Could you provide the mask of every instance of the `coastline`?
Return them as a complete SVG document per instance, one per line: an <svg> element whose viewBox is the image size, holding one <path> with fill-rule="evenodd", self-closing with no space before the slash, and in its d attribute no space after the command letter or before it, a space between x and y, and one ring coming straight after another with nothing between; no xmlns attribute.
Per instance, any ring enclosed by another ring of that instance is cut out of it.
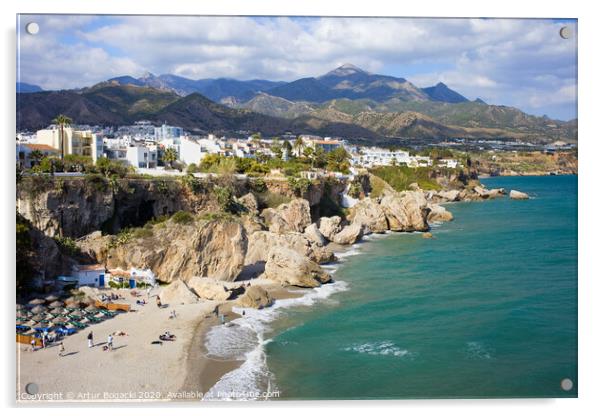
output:
<svg viewBox="0 0 602 416"><path fill-rule="evenodd" d="M264 372L267 378L268 394L270 389L277 389L277 380L274 380L265 361L249 363L257 358L256 352L260 352L261 359L265 360L262 347L272 339L263 340L260 335L259 343L254 350L248 351L246 359L217 359L209 357L206 344L209 332L213 329L221 326L217 319L200 324L197 328L190 347L194 352L189 355L190 359L186 367L187 375L186 380L181 390L186 391L198 389L204 394L211 393L204 398L210 400L230 398L227 394L229 388L235 393L237 392L230 382L241 375L236 373L242 371L245 364L249 364L245 372L253 371ZM367 235L361 240L351 245L342 245L331 242L328 246L335 253L337 260L330 263L322 264L322 268L333 276L333 282L311 289L284 287L271 284L269 288L264 286L275 300L275 304L266 309L253 311L246 309L249 313L245 319L256 319L263 324L269 324L277 321L280 309L287 309L297 306L308 306L325 299L329 298L332 294L347 290L347 282L336 280L335 276L338 266L348 257L361 254L361 246L374 240L392 235L393 231L387 231L383 233L375 233ZM230 304L228 309L229 317L244 318L231 308L235 305ZM260 365L266 366L261 369L251 367ZM250 393L264 393L261 390ZM222 388L219 384L226 384ZM253 390L253 386L248 387Z"/></svg>

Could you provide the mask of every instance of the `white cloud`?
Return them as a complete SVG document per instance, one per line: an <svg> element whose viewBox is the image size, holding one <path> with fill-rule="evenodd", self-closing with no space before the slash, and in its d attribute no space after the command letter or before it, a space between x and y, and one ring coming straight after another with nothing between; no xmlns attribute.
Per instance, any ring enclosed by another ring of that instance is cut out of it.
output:
<svg viewBox="0 0 602 416"><path fill-rule="evenodd" d="M556 95L557 90L566 84L574 85L576 81L576 39L562 40L558 34L560 27L568 24L544 20L496 19L294 18L135 16L115 17L105 21L97 19L93 28L85 29L94 18L77 17L63 20L54 16L44 23L48 37L42 42L22 42L22 70L24 81L38 83L47 88L80 86L123 74L139 75L146 70L156 73L172 73L192 78L231 77L241 79L259 78L277 80L289 80L322 74L342 63L351 62L369 71L392 70L420 86L428 86L440 80L471 98L480 97L492 102L536 108L532 96ZM66 26L72 26L71 37L76 40L70 45L61 44ZM422 68L413 76L408 76L404 68Z"/></svg>

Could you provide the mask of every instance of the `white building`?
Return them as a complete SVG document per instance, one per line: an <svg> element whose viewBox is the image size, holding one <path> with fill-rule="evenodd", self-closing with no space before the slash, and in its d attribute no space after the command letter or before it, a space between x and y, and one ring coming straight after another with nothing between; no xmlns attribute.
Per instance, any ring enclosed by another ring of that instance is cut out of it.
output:
<svg viewBox="0 0 602 416"><path fill-rule="evenodd" d="M211 138L192 139L188 137L182 138L180 145L179 160L187 164L199 164L202 159L208 154L217 154L221 152L221 147L219 142L212 135Z"/></svg>
<svg viewBox="0 0 602 416"><path fill-rule="evenodd" d="M363 147L359 153L352 154L352 165L368 168L376 166L384 166L405 164L410 165L411 159L408 152L400 150L391 151L387 149L375 147Z"/></svg>
<svg viewBox="0 0 602 416"><path fill-rule="evenodd" d="M443 167L444 167L455 169L457 166L458 168L459 163L457 160L453 159L442 159L438 161L438 166Z"/></svg>
<svg viewBox="0 0 602 416"><path fill-rule="evenodd" d="M158 159L156 147L154 148L138 145L134 145L127 148L126 157L127 163L136 168L141 168L152 169L157 167L157 163Z"/></svg>
<svg viewBox="0 0 602 416"><path fill-rule="evenodd" d="M105 267L99 263L94 265L78 265L73 268L73 277L77 278L78 282L78 286L83 286L104 287L105 283Z"/></svg>

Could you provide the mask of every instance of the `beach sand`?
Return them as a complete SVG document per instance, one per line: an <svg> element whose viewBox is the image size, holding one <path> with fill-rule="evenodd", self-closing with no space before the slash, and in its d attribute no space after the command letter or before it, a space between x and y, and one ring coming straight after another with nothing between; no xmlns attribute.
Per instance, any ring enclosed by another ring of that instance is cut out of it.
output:
<svg viewBox="0 0 602 416"><path fill-rule="evenodd" d="M144 401L167 400L198 400L225 374L241 365L242 361L221 361L205 357L204 336L213 325L221 325L220 321L212 312L216 305L220 305L220 313L225 314L227 322L240 316L232 311L235 301L204 301L188 305L170 305L166 308L158 308L151 297L151 302L144 306L133 305L134 312L123 313L113 318L91 326L64 339L64 355L59 357L59 346L54 345L32 352L27 345L17 343L17 400L22 402L31 400L25 388L28 383L35 383L39 397L43 400L72 401ZM267 281L258 280L251 283L265 287L276 300L300 296L304 292L287 289ZM108 335L120 331L127 332L126 336L114 335L114 351L102 351ZM177 336L177 341L152 344L166 330ZM87 345L87 334L93 330L95 346L90 349ZM124 294L129 302L135 304L134 300L125 289ZM177 318L169 319L171 310L176 310ZM159 293L157 288L151 295Z"/></svg>

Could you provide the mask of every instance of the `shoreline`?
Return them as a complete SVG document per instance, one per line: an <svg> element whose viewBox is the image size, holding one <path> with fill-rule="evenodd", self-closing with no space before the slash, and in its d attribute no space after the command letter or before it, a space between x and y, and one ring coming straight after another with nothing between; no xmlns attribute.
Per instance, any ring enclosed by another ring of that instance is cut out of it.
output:
<svg viewBox="0 0 602 416"><path fill-rule="evenodd" d="M200 318L198 322L192 331L193 335L188 346L188 352L184 367L186 376L180 390L184 393L198 392L204 395L213 387L227 374L238 369L244 364L245 360L237 359L219 359L208 356L206 344L207 334L214 328L222 325L218 319L211 314ZM271 283L257 282L267 290L274 299L275 303L282 300L299 298L304 295L303 290L296 290L291 287L285 287ZM230 324L233 320L244 317L233 310L236 305L235 301L225 301L220 304L220 309L226 317L226 322ZM188 399L197 400L199 395L190 394ZM185 397L175 400L187 400Z"/></svg>

